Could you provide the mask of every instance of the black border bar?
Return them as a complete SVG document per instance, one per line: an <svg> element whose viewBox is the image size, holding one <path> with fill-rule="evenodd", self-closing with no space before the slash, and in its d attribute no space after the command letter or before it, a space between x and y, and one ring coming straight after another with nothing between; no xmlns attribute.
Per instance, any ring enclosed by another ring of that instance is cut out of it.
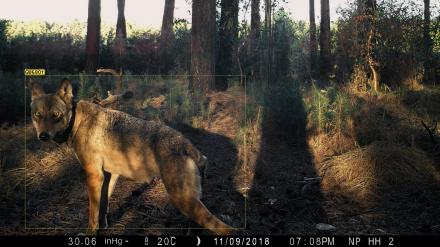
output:
<svg viewBox="0 0 440 247"><path fill-rule="evenodd" d="M333 236L329 235L315 236L294 235L290 236L232 236L228 237L214 236L73 236L36 236L0 236L0 246L63 246L67 247L76 246L104 246L109 247L156 246L182 246L186 247L223 246L268 246L272 247L289 246L357 246L361 247L366 246L372 247L393 246L401 247L400 246L440 246L440 235L396 236Z"/></svg>

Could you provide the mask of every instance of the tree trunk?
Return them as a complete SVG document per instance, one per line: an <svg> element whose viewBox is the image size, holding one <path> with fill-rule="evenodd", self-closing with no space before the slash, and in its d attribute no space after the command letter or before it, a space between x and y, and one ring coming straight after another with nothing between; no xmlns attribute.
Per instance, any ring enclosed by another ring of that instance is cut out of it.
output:
<svg viewBox="0 0 440 247"><path fill-rule="evenodd" d="M172 60L170 55L170 51L172 43L174 36L173 28L174 18L175 0L165 0L164 12L163 17L161 30L160 43L160 52L159 50L160 56L159 61L161 69L161 73L167 73L171 66Z"/></svg>
<svg viewBox="0 0 440 247"><path fill-rule="evenodd" d="M377 6L376 0L366 0L363 12L364 20L364 27L363 31L368 35L367 38L364 50L365 50L365 59L367 63L370 70L370 77L369 82L372 89L377 93L380 89L380 75L378 71L379 69L379 64L377 60L374 52L375 48L376 30Z"/></svg>
<svg viewBox="0 0 440 247"><path fill-rule="evenodd" d="M424 50L424 75L423 79L424 83L428 83L432 80L431 72L432 74L431 67L433 50L432 41L430 34L430 26L431 22L430 18L431 14L430 9L430 0L424 0L424 34L423 38Z"/></svg>
<svg viewBox="0 0 440 247"><path fill-rule="evenodd" d="M273 60L272 62L273 53L272 44L273 42L272 37L273 39L272 26L272 0L265 0L265 28L266 48L264 54L265 58L264 59L266 64L265 66L261 66L263 71L263 75L264 81L263 79L262 89L265 90L271 85L272 73L272 66Z"/></svg>
<svg viewBox="0 0 440 247"><path fill-rule="evenodd" d="M121 38L125 40L127 36L126 29L125 11L125 0L117 0L118 12L118 16L116 30L116 38Z"/></svg>
<svg viewBox="0 0 440 247"><path fill-rule="evenodd" d="M380 75L378 71L378 64L374 56L374 44L373 40L375 35L375 28L372 27L368 33L368 39L367 46L368 48L367 59L369 67L370 67L371 73L370 83L372 88L375 92L378 92L380 88L379 89L380 83Z"/></svg>
<svg viewBox="0 0 440 247"><path fill-rule="evenodd" d="M215 46L216 16L216 0L193 0L192 7L191 52L191 75L192 75L189 86L190 90L197 90L205 92L214 88L215 62Z"/></svg>
<svg viewBox="0 0 440 247"><path fill-rule="evenodd" d="M238 20L239 4L239 0L221 0L221 12L219 32L219 39L218 60L216 64L216 72L218 76L216 78L216 90L223 91L227 89L228 85L228 77L223 75L229 75L233 73L234 67L237 54L237 48L236 44L238 37Z"/></svg>
<svg viewBox="0 0 440 247"><path fill-rule="evenodd" d="M251 42L253 42L259 39L260 35L261 28L260 11L260 0L252 0L251 5Z"/></svg>
<svg viewBox="0 0 440 247"><path fill-rule="evenodd" d="M259 68L260 55L258 51L259 46L260 34L261 30L260 7L260 0L252 0L251 5L251 22L250 45L250 52L249 56L251 65L251 75L254 76L258 74Z"/></svg>
<svg viewBox="0 0 440 247"><path fill-rule="evenodd" d="M322 75L323 73L326 77L328 75L331 69L331 60L330 37L330 19L329 4L329 0L321 0L321 14L320 37L320 51L321 69Z"/></svg>
<svg viewBox="0 0 440 247"><path fill-rule="evenodd" d="M315 13L315 9L314 0L309 0L309 9L310 29L310 66L311 74L313 75L316 71L317 65L316 67L317 61L317 47L316 30Z"/></svg>
<svg viewBox="0 0 440 247"><path fill-rule="evenodd" d="M86 62L85 69L88 74L94 74L97 68L98 64L99 55L100 37L100 21L101 23L100 16L100 0L89 0L88 13L87 29L86 46Z"/></svg>
<svg viewBox="0 0 440 247"><path fill-rule="evenodd" d="M122 73L123 56L125 55L126 45L127 32L126 31L125 8L125 0L117 0L118 18L117 17L116 32L115 39L114 43L113 52L114 53L116 58L115 65ZM121 85L117 82L115 89L115 94L121 93L122 87L122 85Z"/></svg>

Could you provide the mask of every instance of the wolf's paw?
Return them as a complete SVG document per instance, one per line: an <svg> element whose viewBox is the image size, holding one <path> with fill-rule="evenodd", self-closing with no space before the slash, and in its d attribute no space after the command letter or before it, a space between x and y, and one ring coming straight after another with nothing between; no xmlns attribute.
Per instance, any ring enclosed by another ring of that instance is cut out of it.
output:
<svg viewBox="0 0 440 247"><path fill-rule="evenodd" d="M97 229L89 229L91 228L87 229L86 234L84 235L93 236L97 234Z"/></svg>

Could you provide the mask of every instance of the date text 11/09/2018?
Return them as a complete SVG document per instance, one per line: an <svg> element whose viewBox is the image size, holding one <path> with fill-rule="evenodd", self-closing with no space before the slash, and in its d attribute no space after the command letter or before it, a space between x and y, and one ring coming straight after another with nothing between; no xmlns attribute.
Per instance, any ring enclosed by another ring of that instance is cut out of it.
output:
<svg viewBox="0 0 440 247"><path fill-rule="evenodd" d="M270 238L268 237L215 237L213 238L214 242L214 245L217 246L269 246L270 244Z"/></svg>

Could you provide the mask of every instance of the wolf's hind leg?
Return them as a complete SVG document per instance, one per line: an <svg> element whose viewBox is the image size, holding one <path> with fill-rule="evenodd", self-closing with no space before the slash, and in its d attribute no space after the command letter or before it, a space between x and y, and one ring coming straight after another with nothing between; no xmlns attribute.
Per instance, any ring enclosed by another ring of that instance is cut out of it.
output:
<svg viewBox="0 0 440 247"><path fill-rule="evenodd" d="M101 229L107 228L109 224L109 216L108 218L109 210L109 201L114 190L117 180L119 176L118 174L112 174L108 172L104 171L104 175L103 184L101 190L101 198L99 214L99 225Z"/></svg>
<svg viewBox="0 0 440 247"><path fill-rule="evenodd" d="M200 186L203 187L205 180L206 176L206 172L208 164L208 160L206 156L202 155L202 156L201 160L200 160L198 165L200 177ZM202 196L201 194L200 196Z"/></svg>

